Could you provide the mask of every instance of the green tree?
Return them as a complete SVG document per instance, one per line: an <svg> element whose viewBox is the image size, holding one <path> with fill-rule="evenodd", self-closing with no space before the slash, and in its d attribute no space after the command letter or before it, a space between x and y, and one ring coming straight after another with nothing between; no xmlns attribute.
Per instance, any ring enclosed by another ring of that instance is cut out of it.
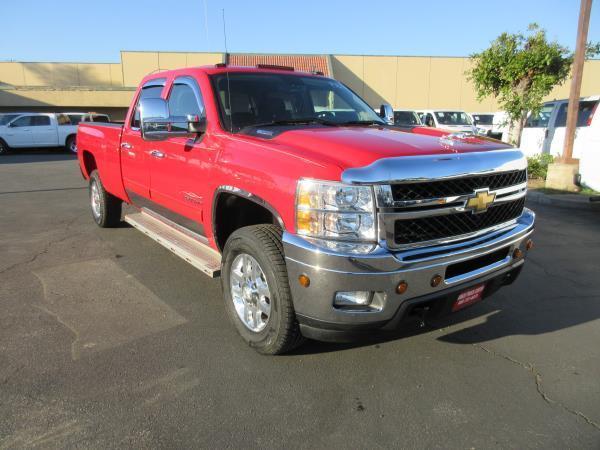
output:
<svg viewBox="0 0 600 450"><path fill-rule="evenodd" d="M530 24L527 33L518 33L514 34L504 33L491 43L490 47L482 52L471 55L472 67L466 74L473 83L479 100L492 95L507 113L513 131L511 140L518 147L522 129L526 120L528 111L539 112L544 98L555 86L563 83L568 77L573 58L573 54L569 49L547 39L545 31L536 24ZM597 46L589 46L588 53L592 55Z"/></svg>

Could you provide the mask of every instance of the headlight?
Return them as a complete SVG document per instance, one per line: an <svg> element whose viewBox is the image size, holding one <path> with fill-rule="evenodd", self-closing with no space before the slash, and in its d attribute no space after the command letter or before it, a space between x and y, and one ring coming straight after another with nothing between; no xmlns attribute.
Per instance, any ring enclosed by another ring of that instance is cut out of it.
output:
<svg viewBox="0 0 600 450"><path fill-rule="evenodd" d="M376 241L376 227L372 186L356 186L333 182L301 179L298 184L296 203L296 225L298 234L311 237L351 241Z"/></svg>

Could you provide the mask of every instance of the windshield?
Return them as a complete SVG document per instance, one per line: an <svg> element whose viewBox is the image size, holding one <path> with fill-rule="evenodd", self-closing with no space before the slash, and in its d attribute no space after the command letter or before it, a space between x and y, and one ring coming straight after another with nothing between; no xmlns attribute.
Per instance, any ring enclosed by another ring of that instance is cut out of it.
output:
<svg viewBox="0 0 600 450"><path fill-rule="evenodd" d="M18 114L6 114L4 115L0 115L0 125L5 125L15 118L18 117Z"/></svg>
<svg viewBox="0 0 600 450"><path fill-rule="evenodd" d="M416 125L420 125L421 123L420 119L414 111L394 111L394 125L400 125L407 126Z"/></svg>
<svg viewBox="0 0 600 450"><path fill-rule="evenodd" d="M472 116L476 124L487 125L492 125L494 116L493 114L473 114Z"/></svg>
<svg viewBox="0 0 600 450"><path fill-rule="evenodd" d="M247 127L270 124L300 125L311 122L324 123L329 125L371 123L384 124L381 118L359 97L339 82L326 78L270 73L229 73L229 81L225 73L211 76L218 101L223 128L237 132Z"/></svg>
<svg viewBox="0 0 600 450"><path fill-rule="evenodd" d="M466 113L458 111L445 111L441 112L435 112L436 117L439 124L446 125L472 125L470 118L468 117Z"/></svg>

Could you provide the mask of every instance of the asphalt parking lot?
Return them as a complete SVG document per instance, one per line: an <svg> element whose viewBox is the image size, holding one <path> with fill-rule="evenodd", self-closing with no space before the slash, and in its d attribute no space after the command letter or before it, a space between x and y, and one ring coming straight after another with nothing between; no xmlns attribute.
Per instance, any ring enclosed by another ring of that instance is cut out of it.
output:
<svg viewBox="0 0 600 450"><path fill-rule="evenodd" d="M353 448L600 448L600 230L598 213L535 206L538 217L535 245L520 280L473 308L419 330L417 324L398 334L363 343L338 345L310 342L292 355L264 357L244 346L226 317L218 280L211 280L133 228L99 229L90 217L86 187L72 155L33 152L0 157L0 448L246 448L250 447Z"/></svg>

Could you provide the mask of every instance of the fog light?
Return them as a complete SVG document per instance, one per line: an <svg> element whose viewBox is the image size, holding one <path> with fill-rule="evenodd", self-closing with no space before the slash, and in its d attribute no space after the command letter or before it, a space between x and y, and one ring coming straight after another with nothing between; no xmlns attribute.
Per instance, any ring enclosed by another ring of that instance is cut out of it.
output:
<svg viewBox="0 0 600 450"><path fill-rule="evenodd" d="M404 281L402 281L397 285L396 290L397 294L401 294L405 293L408 287L408 284Z"/></svg>
<svg viewBox="0 0 600 450"><path fill-rule="evenodd" d="M439 286L443 279L440 275L435 275L431 280L431 285L432 287L436 287Z"/></svg>
<svg viewBox="0 0 600 450"><path fill-rule="evenodd" d="M302 286L306 288L310 286L310 278L306 275L305 274L301 274L298 279L301 286Z"/></svg>
<svg viewBox="0 0 600 450"><path fill-rule="evenodd" d="M340 292L336 293L334 303L337 306L366 306L371 303L372 293L368 291L354 291L352 292Z"/></svg>
<svg viewBox="0 0 600 450"><path fill-rule="evenodd" d="M519 259L523 256L523 252L519 249L521 248L515 248L515 250L513 252L513 259Z"/></svg>
<svg viewBox="0 0 600 450"><path fill-rule="evenodd" d="M527 239L526 245L526 249L527 251L531 250L534 246L534 244L532 240L530 238L528 241Z"/></svg>

